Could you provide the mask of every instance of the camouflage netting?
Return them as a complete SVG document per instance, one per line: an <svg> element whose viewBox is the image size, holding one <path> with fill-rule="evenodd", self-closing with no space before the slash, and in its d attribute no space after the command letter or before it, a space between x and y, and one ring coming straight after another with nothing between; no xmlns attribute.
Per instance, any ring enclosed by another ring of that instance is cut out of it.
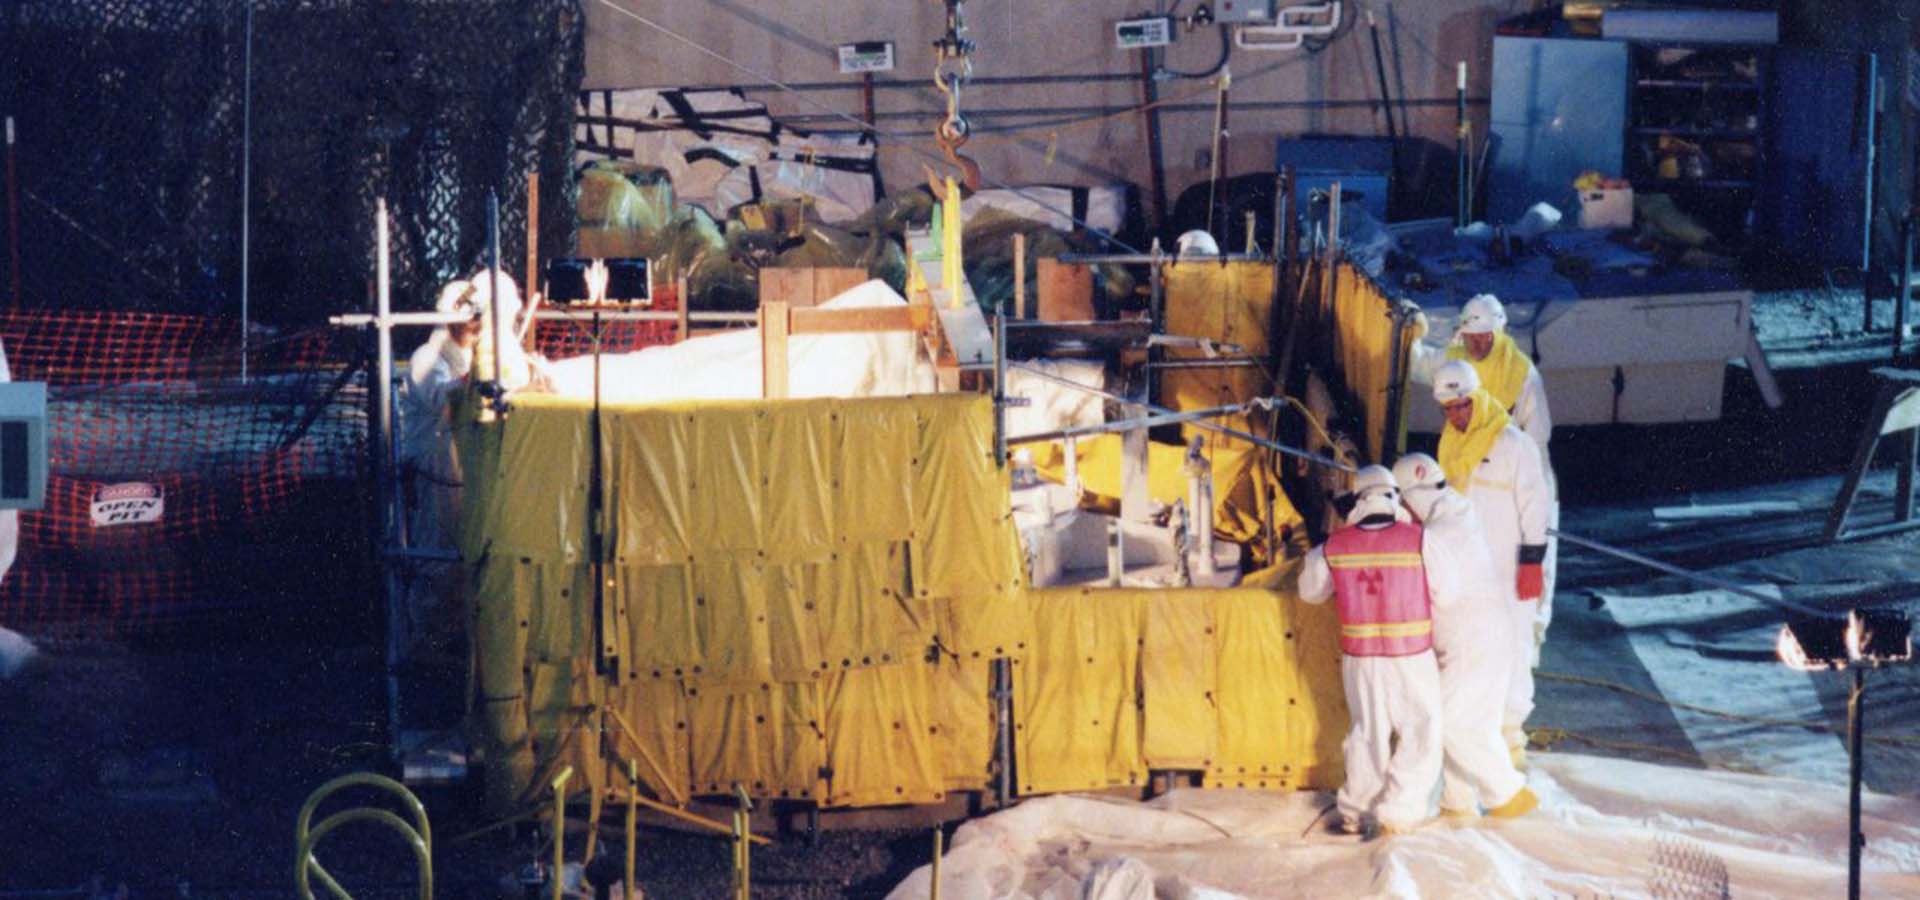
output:
<svg viewBox="0 0 1920 900"><path fill-rule="evenodd" d="M439 282L477 266L484 252L486 190L500 191L503 257L516 277L524 269L526 172L541 172L542 256L563 256L572 244L574 100L583 71L583 20L579 0L398 4L366 0L252 0L251 307L255 320L287 325L366 304L373 267L374 202L384 195L392 208L396 307L427 307ZM0 17L0 100L18 123L24 289L28 306L135 309L232 317L239 312L243 137L248 3L219 0L45 0L7 5Z"/></svg>

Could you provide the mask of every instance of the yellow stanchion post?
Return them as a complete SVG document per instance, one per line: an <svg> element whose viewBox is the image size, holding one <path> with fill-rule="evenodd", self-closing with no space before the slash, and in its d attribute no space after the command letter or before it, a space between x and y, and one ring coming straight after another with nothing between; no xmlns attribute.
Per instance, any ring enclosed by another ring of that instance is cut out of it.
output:
<svg viewBox="0 0 1920 900"><path fill-rule="evenodd" d="M627 808L624 883L624 895L630 898L635 896L635 883L637 828L637 796L639 787L637 764L636 760L628 759L628 771L630 783Z"/></svg>
<svg viewBox="0 0 1920 900"><path fill-rule="evenodd" d="M739 801L739 810L733 811L733 819L739 828L739 836L732 840L739 858L739 871L733 880L739 891L739 900L753 900L753 841L749 841L753 835L753 800L738 780L733 785L733 798Z"/></svg>
<svg viewBox="0 0 1920 900"><path fill-rule="evenodd" d="M737 781L734 786L738 806L734 814L734 856L735 864L734 883L736 900L750 900L750 820L751 800L743 786Z"/></svg>
<svg viewBox="0 0 1920 900"><path fill-rule="evenodd" d="M553 822L553 857L552 868L549 875L552 900L562 900L564 858L566 785L574 773L572 766L563 766L551 781L555 804Z"/></svg>
<svg viewBox="0 0 1920 900"><path fill-rule="evenodd" d="M933 833L933 849L931 867L931 875L930 900L939 900L941 889L941 862L943 854L944 834L940 827L936 826Z"/></svg>
<svg viewBox="0 0 1920 900"><path fill-rule="evenodd" d="M959 308L963 301L960 286L962 279L962 225L961 206L962 200L959 187L953 178L949 177L945 180L946 196L942 211L944 218L942 234L942 275L943 287L948 293L948 308Z"/></svg>

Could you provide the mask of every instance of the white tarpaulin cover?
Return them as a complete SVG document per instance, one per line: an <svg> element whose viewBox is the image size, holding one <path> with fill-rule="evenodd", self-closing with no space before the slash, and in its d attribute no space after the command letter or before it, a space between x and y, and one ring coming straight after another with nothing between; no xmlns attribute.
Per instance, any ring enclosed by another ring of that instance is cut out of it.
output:
<svg viewBox="0 0 1920 900"><path fill-rule="evenodd" d="M1179 790L1145 803L1075 795L1037 798L960 827L943 862L941 897L951 900L1219 900L1291 897L1473 898L1602 897L1810 897L1843 895L1847 876L1847 796L1844 786L1550 752L1534 755L1529 782L1542 799L1541 809L1523 819L1452 826L1435 822L1408 835L1370 841L1328 833L1318 815L1331 799L1316 793L1281 794L1231 790ZM1864 798L1866 897L1920 897L1920 800L1869 793ZM893 890L890 900L928 897L930 870L922 866Z"/></svg>
<svg viewBox="0 0 1920 900"><path fill-rule="evenodd" d="M601 357L601 398L604 403L639 403L760 398L762 392L760 335L754 327L626 353ZM935 377L916 333L900 331L790 336L789 340L789 396L796 398L896 396L935 391ZM1103 421L1104 405L1099 395L1071 388L1018 369L1009 369L1007 394L1027 400L1027 405L1009 409L1006 426L1011 434L1035 433ZM555 394L583 399L593 397L593 357L581 356L550 362L541 367ZM907 302L882 280L865 282L820 305L824 309L901 306ZM1104 370L1099 362L1043 361L1030 364L1049 375L1097 388L1104 388Z"/></svg>
<svg viewBox="0 0 1920 900"><path fill-rule="evenodd" d="M639 403L702 400L757 399L762 393L760 334L754 327L601 358L601 400L606 403ZM794 398L892 396L933 391L934 373L919 346L919 335L900 331L796 336L789 338L789 395ZM593 357L583 356L551 362L544 370L556 394L584 399L593 397ZM878 279L863 283L820 305L826 309L903 306L907 301Z"/></svg>

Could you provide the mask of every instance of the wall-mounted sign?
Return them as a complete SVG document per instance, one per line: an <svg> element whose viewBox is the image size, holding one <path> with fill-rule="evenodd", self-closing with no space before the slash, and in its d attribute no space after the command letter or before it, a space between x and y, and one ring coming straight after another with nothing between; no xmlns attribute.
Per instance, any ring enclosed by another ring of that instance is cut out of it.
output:
<svg viewBox="0 0 1920 900"><path fill-rule="evenodd" d="M100 527L157 522L162 519L164 511L164 498L162 492L156 485L140 482L129 482L103 486L97 489L91 503L91 519L94 527Z"/></svg>
<svg viewBox="0 0 1920 900"><path fill-rule="evenodd" d="M894 68L894 47L891 41L868 41L838 45L839 70L843 74L856 74L889 71Z"/></svg>

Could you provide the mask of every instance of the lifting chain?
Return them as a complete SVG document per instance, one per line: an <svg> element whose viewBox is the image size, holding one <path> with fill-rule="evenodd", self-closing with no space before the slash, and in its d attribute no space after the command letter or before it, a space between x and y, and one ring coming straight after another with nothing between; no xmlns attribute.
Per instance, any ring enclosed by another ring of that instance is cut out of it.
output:
<svg viewBox="0 0 1920 900"><path fill-rule="evenodd" d="M971 56L975 48L974 42L964 37L966 30L961 8L963 0L945 0L947 26L943 36L932 44L936 54L934 82L946 99L945 116L936 129L936 141L949 160L962 169L968 190L979 190L980 176L978 164L958 152L970 136L970 125L961 112L962 85L970 78L972 69Z"/></svg>

